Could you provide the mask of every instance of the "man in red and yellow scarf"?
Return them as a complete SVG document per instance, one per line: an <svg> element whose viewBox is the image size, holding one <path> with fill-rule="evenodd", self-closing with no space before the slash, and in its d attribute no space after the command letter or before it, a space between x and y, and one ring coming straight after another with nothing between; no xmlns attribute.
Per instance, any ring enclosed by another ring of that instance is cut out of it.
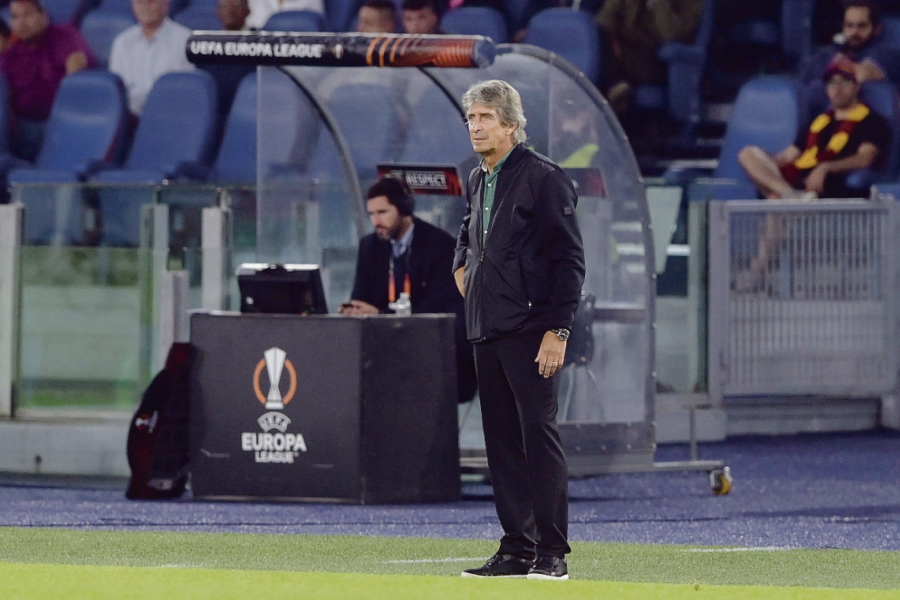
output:
<svg viewBox="0 0 900 600"><path fill-rule="evenodd" d="M841 198L858 196L858 192L848 189L844 183L846 174L853 170L865 168L880 168L890 142L890 129L887 120L858 99L860 87L852 63L846 60L840 60L830 64L825 71L824 78L831 108L814 119L806 132L802 132L793 144L772 156L757 146L747 146L738 153L739 162L767 199L828 197Z"/></svg>

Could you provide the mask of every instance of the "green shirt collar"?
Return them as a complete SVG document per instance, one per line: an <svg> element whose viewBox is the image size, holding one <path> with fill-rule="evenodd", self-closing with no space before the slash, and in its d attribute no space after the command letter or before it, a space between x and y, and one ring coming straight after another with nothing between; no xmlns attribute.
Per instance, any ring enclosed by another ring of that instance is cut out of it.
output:
<svg viewBox="0 0 900 600"><path fill-rule="evenodd" d="M517 144L504 155L497 163L494 167L493 172L489 174L495 174L499 172L506 160L517 145ZM488 173L487 165L485 163L484 159L482 159L480 166L485 173Z"/></svg>

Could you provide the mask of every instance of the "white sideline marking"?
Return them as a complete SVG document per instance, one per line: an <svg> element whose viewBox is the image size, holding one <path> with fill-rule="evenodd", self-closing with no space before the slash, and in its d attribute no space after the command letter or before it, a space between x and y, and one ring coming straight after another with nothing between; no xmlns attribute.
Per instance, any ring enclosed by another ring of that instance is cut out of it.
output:
<svg viewBox="0 0 900 600"><path fill-rule="evenodd" d="M477 558L454 558L432 559L417 559L399 560L385 561L385 564L404 564L427 563L436 563L459 562L468 562L484 560L482 556Z"/></svg>
<svg viewBox="0 0 900 600"><path fill-rule="evenodd" d="M686 549L687 552L702 553L735 552L763 552L784 551L791 550L791 548L774 546L770 546L766 547L747 547L725 548Z"/></svg>

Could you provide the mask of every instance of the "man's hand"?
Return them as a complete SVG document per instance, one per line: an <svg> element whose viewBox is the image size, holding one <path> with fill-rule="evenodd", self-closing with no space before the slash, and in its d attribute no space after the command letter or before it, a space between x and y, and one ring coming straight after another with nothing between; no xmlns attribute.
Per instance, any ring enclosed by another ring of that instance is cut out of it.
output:
<svg viewBox="0 0 900 600"><path fill-rule="evenodd" d="M66 75L85 69L88 65L88 60L86 54L79 51L71 54L67 57L65 62L66 66Z"/></svg>
<svg viewBox="0 0 900 600"><path fill-rule="evenodd" d="M829 170L828 162L824 162L819 164L811 170L805 181L805 189L809 191L813 191L819 194L823 193L825 178Z"/></svg>
<svg viewBox="0 0 900 600"><path fill-rule="evenodd" d="M547 331L544 335L538 354L535 360L539 365L539 373L545 378L549 378L563 367L567 342L560 340L558 336L551 331Z"/></svg>
<svg viewBox="0 0 900 600"><path fill-rule="evenodd" d="M360 300L351 300L343 305L339 308L339 313L343 315L352 315L356 316L361 315L373 315L381 313L375 306Z"/></svg>
<svg viewBox="0 0 900 600"><path fill-rule="evenodd" d="M465 267L460 267L454 272L454 276L455 282L460 293L465 298L465 286L464 281Z"/></svg>

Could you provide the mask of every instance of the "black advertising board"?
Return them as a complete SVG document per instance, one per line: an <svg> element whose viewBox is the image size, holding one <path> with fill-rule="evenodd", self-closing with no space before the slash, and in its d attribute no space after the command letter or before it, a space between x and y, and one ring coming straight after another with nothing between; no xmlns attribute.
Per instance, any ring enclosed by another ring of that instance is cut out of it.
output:
<svg viewBox="0 0 900 600"><path fill-rule="evenodd" d="M196 355L191 374L191 486L195 498L302 500L332 500L360 503L406 503L448 501L460 498L453 316L441 315L365 318L225 313L196 313L191 317L191 340Z"/></svg>

